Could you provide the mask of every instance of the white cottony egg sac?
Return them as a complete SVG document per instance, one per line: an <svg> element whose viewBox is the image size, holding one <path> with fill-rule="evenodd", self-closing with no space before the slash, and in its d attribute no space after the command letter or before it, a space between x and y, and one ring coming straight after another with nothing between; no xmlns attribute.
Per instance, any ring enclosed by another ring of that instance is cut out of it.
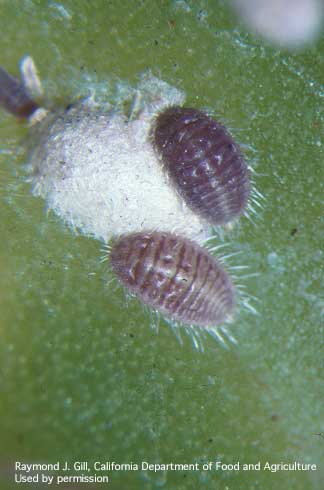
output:
<svg viewBox="0 0 324 490"><path fill-rule="evenodd" d="M209 236L210 227L202 219L189 209L181 198L172 187L153 149L150 139L150 129L158 111L171 105L184 103L184 93L154 77L144 76L139 84L130 116L119 110L104 110L97 107L88 99L71 106L60 112L48 115L32 128L33 136L29 164L33 194L44 198L49 209L51 209L71 227L85 234L107 242L114 236L144 230L171 231L201 243Z"/></svg>

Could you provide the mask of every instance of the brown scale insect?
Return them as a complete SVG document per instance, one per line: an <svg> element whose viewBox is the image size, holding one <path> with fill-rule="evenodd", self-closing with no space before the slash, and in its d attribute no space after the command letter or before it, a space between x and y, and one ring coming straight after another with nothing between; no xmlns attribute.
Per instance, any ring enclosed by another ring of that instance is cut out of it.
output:
<svg viewBox="0 0 324 490"><path fill-rule="evenodd" d="M160 157L172 182L189 207L213 225L220 225L228 223L241 215L246 208L250 192L250 185L249 170L239 148L226 128L203 112L192 108L186 108L175 106L167 109L159 114L156 119L152 131L153 146Z"/></svg>
<svg viewBox="0 0 324 490"><path fill-rule="evenodd" d="M110 261L113 271L128 290L136 295L141 301L169 317L189 325L193 324L201 327L216 326L227 320L233 314L235 303L234 287L228 274L209 252L194 242L171 233L157 232L140 232L123 236L113 244L110 257Z"/></svg>

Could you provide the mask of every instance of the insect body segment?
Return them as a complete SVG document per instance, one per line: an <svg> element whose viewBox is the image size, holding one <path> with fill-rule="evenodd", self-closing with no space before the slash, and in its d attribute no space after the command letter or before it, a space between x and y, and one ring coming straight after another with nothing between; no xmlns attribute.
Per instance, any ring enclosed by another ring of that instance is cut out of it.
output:
<svg viewBox="0 0 324 490"><path fill-rule="evenodd" d="M112 247L110 260L113 271L125 286L145 303L166 315L184 323L205 327L222 323L233 313L235 302L233 285L227 273L219 263L203 248L194 242L179 236L170 233L156 232L142 232L122 236Z"/></svg>
<svg viewBox="0 0 324 490"><path fill-rule="evenodd" d="M243 213L246 207L250 191L249 171L239 148L226 128L200 110L175 106L167 109L157 116L153 130L153 145L160 156L168 174L180 194L185 200L188 206L213 225L225 224L233 220Z"/></svg>

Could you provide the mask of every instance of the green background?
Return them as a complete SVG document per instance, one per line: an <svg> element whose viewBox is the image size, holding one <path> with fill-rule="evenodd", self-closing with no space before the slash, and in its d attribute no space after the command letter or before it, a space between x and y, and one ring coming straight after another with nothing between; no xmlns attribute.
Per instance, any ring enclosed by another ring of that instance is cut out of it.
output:
<svg viewBox="0 0 324 490"><path fill-rule="evenodd" d="M38 67L49 99L59 103L87 90L87 81L95 82L104 90L106 80L123 80L135 85L140 74L146 70L187 92L186 104L212 110L247 148L246 153L256 171L255 185L267 200L254 225L244 218L226 238L232 251L241 250L241 255L232 260L232 265L248 265L250 272L259 272L258 278L240 278L249 294L257 297L258 316L240 310L231 328L239 344L226 350L210 338L205 339L205 353L196 352L187 337L181 347L170 328L161 321L158 336L150 327L153 318L134 300L126 306L124 292L109 285L107 265L101 263L102 245L92 239L74 235L51 213L46 213L42 200L31 197L29 185L24 182L25 142L28 137L28 128L2 111L0 115L0 337L0 468L1 488L12 489L12 467L14 459L29 462L82 461L153 462L201 462L219 460L240 463L294 461L318 464L317 472L174 472L144 475L139 472L112 473L109 489L205 489L236 490L271 489L322 489L324 484L324 438L314 434L324 432L324 363L323 192L324 174L323 157L324 37L313 46L295 53L277 49L253 37L234 17L224 2L208 0L202 1L68 1L13 0L0 2L1 64L16 75L19 60L25 53L32 55Z"/></svg>

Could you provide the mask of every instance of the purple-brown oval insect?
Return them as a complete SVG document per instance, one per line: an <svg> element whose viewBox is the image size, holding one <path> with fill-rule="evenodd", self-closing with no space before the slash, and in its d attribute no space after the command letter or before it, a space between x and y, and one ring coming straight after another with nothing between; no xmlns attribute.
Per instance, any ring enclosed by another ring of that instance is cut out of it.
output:
<svg viewBox="0 0 324 490"><path fill-rule="evenodd" d="M246 207L250 191L249 170L239 148L226 128L203 112L192 108L186 108L176 106L166 109L157 116L152 132L153 144L165 167L172 181L189 207L212 224L216 225L225 224L235 219L243 212Z"/></svg>
<svg viewBox="0 0 324 490"><path fill-rule="evenodd" d="M110 260L113 271L130 292L135 294L141 301L169 317L188 325L193 324L203 327L219 325L231 316L234 310L235 302L234 287L228 274L209 252L194 242L174 234L161 232L141 232L122 236L118 241L114 243L111 251Z"/></svg>

